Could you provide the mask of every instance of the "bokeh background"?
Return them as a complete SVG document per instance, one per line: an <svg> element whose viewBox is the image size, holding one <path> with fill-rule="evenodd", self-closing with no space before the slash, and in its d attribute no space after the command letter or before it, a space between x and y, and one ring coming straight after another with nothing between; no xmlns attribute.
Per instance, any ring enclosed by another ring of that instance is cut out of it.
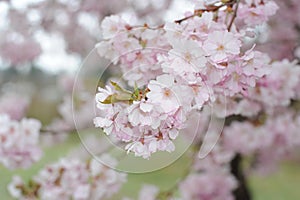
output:
<svg viewBox="0 0 300 200"><path fill-rule="evenodd" d="M93 50L96 43L101 40L100 23L104 17L115 13L119 13L132 22L147 22L151 24L159 24L164 21L170 21L183 15L183 11L192 11L193 7L191 1L177 0L149 0L143 1L133 0L5 0L0 2L0 112L8 111L14 114L16 119L20 119L22 116L38 118L45 127L55 126L60 127L59 131L67 133L54 136L50 133L45 133L42 144L45 156L28 170L10 170L0 165L0 199L12 199L7 192L7 185L11 180L12 176L17 174L27 180L37 173L44 165L57 161L61 157L75 153L80 149L84 151L77 131L67 131L72 129L71 97L76 75L81 66L88 68L89 80L83 80L83 84L93 90L97 86L89 84L98 79L97 74L98 70L106 64L97 58L88 57L89 53ZM264 174L252 172L249 178L250 189L255 200L264 200L268 199L277 200L298 200L300 196L299 184L300 180L300 154L297 149L293 156L282 162L276 171ZM280 16L272 22L274 29L282 29L282 33L274 36L268 32L268 27L260 27L256 30L265 46L258 47L268 51L275 58L286 58L295 59L299 53L295 46L300 37L299 25L295 30L291 28L296 22L292 15L298 15L300 11L299 6L295 10ZM171 165L158 171L142 174L128 174L128 182L113 199L120 199L121 196L136 195L144 182L156 185L165 190L184 175L182 169L189 167L189 159L184 155ZM88 103L87 97L75 95L80 106ZM82 124L78 124L79 128L91 126L91 122L82 120ZM78 115L86 116L90 113L83 109L77 109ZM269 42L276 38L276 49L274 49L274 42ZM278 4L285 4L280 0Z"/></svg>

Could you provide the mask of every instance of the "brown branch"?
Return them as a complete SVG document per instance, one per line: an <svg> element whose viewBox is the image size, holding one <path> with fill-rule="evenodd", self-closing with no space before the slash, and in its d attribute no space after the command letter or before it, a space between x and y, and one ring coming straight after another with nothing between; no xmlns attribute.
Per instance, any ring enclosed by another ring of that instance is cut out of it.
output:
<svg viewBox="0 0 300 200"><path fill-rule="evenodd" d="M238 0L231 0L218 6L210 5L212 6L207 6L206 9L198 9L194 11L194 14L181 19L175 21L175 23L178 23L179 24L186 20L187 20L196 16L200 16L202 13L207 12L215 12L219 10L221 8L227 6L231 6L240 1Z"/></svg>
<svg viewBox="0 0 300 200"><path fill-rule="evenodd" d="M240 0L229 0L228 2L222 3L222 4L218 6L212 5L206 6L206 9L195 9L193 15L188 16L178 20L173 21L178 24L182 23L182 22L187 20L196 16L200 16L205 12L215 12L222 8L223 7L227 6L231 6L231 8L234 4L238 4L237 5L235 9L233 17L228 27L229 31L231 27L235 18L236 18L237 11ZM132 26L127 25L125 29L130 30L134 28L145 28L153 30L157 30L163 28L164 26L164 24L161 25L156 27L150 27L146 22L144 25Z"/></svg>
<svg viewBox="0 0 300 200"><path fill-rule="evenodd" d="M237 16L237 11L239 6L240 0L236 0L236 6L234 12L234 13L230 22L228 26L228 31L230 31L234 21Z"/></svg>

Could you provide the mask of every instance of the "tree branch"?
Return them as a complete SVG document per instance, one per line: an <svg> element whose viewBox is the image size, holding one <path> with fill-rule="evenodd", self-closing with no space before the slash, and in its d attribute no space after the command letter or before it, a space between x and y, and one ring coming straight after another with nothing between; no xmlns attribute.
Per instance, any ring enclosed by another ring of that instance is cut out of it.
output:
<svg viewBox="0 0 300 200"><path fill-rule="evenodd" d="M221 8L227 6L231 6L240 1L238 0L230 0L230 1L223 3L222 4L218 6L212 5L206 7L206 9L201 9L195 10L193 15L189 16L186 17L175 21L175 23L178 23L179 24L186 20L187 20L196 16L198 16L205 12L215 12L219 10Z"/></svg>
<svg viewBox="0 0 300 200"><path fill-rule="evenodd" d="M238 7L239 7L240 0L236 0L236 6L234 12L234 13L230 22L228 26L228 31L230 31L234 21L237 16Z"/></svg>

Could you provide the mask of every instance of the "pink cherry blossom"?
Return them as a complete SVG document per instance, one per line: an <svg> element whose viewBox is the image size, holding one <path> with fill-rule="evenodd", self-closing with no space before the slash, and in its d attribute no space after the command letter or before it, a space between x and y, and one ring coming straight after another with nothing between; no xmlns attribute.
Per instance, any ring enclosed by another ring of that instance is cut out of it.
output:
<svg viewBox="0 0 300 200"><path fill-rule="evenodd" d="M42 151L38 145L39 141L39 136L41 124L38 120L34 119L29 119L23 118L20 122L10 119L9 115L0 114L0 122L1 126L0 133L0 153L1 157L0 162L6 167L10 169L21 168L26 168L30 167L33 163L38 161L42 155Z"/></svg>
<svg viewBox="0 0 300 200"><path fill-rule="evenodd" d="M222 172L203 172L205 173L194 174L190 174L180 185L180 192L183 198L187 200L202 199L213 200L217 199L232 200L234 199L231 192L231 191L238 186L234 178L230 174Z"/></svg>
<svg viewBox="0 0 300 200"><path fill-rule="evenodd" d="M227 31L215 31L210 34L209 33L208 39L204 42L204 46L203 47L206 52L212 61L217 63L227 61L230 56L238 55L240 52L241 43L237 37L232 33Z"/></svg>
<svg viewBox="0 0 300 200"><path fill-rule="evenodd" d="M109 198L114 194L119 191L122 185L126 180L126 175L115 171L104 166L95 160L92 160L87 163L76 159L67 159L65 158L56 163L48 165L39 172L32 180L34 184L26 186L26 185L20 177L14 177L8 188L12 196L17 198L24 199L38 198L43 199L51 199L55 198L64 199L81 199L85 200L90 199L104 199ZM109 159L111 162L116 163L116 161L104 154L102 155L103 159ZM29 188L29 191L25 188ZM38 185L38 187L34 186Z"/></svg>
<svg viewBox="0 0 300 200"><path fill-rule="evenodd" d="M263 3L260 2L262 1L256 0L245 0L245 4L244 5L242 4L240 9L238 13L240 18L243 19L244 19L245 23L249 25L253 25L262 24L262 23L267 21L269 17L275 14L278 9L278 8L277 4L273 1L263 1Z"/></svg>
<svg viewBox="0 0 300 200"><path fill-rule="evenodd" d="M287 60L282 60L284 61L279 61L272 63L271 69L272 69L271 73L258 81L258 87L251 89L250 93L252 98L259 101L264 103L267 107L280 106L287 106L290 102L291 99L295 98L296 95L295 90L299 82L300 74L300 69L296 62L290 62Z"/></svg>
<svg viewBox="0 0 300 200"><path fill-rule="evenodd" d="M168 113L177 110L181 104L179 97L175 92L175 87L174 77L167 75L162 75L158 77L156 81L150 81L148 87L150 91L147 95L148 98L151 103L155 104L159 104L164 111L164 112Z"/></svg>

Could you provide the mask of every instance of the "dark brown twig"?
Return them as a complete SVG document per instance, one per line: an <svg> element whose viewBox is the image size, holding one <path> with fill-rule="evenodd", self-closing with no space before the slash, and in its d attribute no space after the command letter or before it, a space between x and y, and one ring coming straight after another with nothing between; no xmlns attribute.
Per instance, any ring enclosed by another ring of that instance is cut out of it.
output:
<svg viewBox="0 0 300 200"><path fill-rule="evenodd" d="M221 8L227 6L231 6L240 1L238 0L232 0L230 1L229 1L218 6L213 6L215 5L209 6L207 6L206 9L201 9L195 10L193 15L189 16L186 17L175 21L175 23L178 23L179 24L186 20L187 20L196 16L200 16L202 13L207 12L215 12L219 10Z"/></svg>
<svg viewBox="0 0 300 200"><path fill-rule="evenodd" d="M239 5L240 0L236 0L236 6L231 20L228 26L228 31L230 31L234 21L237 16L237 12Z"/></svg>

